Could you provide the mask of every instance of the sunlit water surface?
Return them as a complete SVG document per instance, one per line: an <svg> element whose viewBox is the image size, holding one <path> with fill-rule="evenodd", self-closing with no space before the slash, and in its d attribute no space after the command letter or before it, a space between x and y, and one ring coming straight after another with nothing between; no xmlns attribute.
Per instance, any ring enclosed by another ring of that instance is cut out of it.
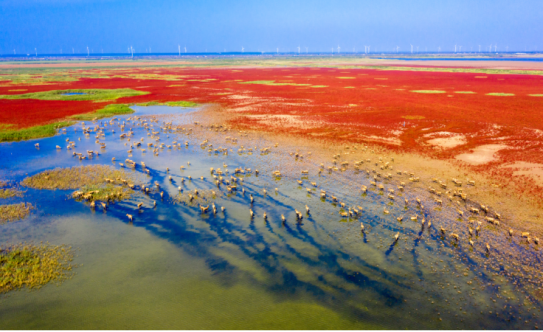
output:
<svg viewBox="0 0 543 332"><path fill-rule="evenodd" d="M364 329L369 328L410 329L501 328L533 328L541 324L540 305L538 301L526 302L526 295L506 280L494 277L473 261L468 248L457 248L441 238L436 230L421 230L420 223L398 222L382 213L384 206L392 212L404 209L402 204L391 204L374 190L363 196L346 180L324 173L319 177L312 175L310 180L319 182L319 187L333 193L349 206L362 206L365 212L358 218L341 218L339 206L308 192L294 181L274 179L268 171L287 162L281 154L237 153L238 145L229 154L209 153L191 135L162 133L160 143L181 142L183 147L165 148L157 156L134 149L131 159L146 164L151 174L145 175L139 165L133 172L142 174L151 186L156 180L165 194L162 200L157 189L148 196L139 192L127 201L110 205L107 211L92 210L84 203L70 199L71 191L27 189L23 198L11 198L7 202L27 201L37 206L32 215L24 220L0 226L1 244L48 241L53 244L67 244L77 248L76 274L59 286L49 285L34 291L16 291L0 296L0 329ZM98 150L94 135L86 139L79 124L54 137L39 140L39 150L34 147L35 141L0 144L0 177L17 181L47 169L93 164L119 165L111 160L113 156L122 163L127 156L126 140L119 140L119 125L105 127L107 148L90 160L78 161L66 147L66 138L76 142L76 151ZM244 179L245 196L240 192L227 194L224 185L217 189L210 176L210 167L224 169L224 162L232 175L236 167L260 168L261 174L235 175ZM201 214L197 203L175 203L179 185L185 194L193 189L218 191L215 205L226 207L226 213ZM196 109L153 107L135 107L137 116L186 113ZM133 141L142 137L151 142L144 127L134 126ZM249 217L249 193L254 196L255 219ZM302 223L296 222L295 209L304 212ZM413 205L406 215L422 214ZM360 233L360 220L366 225L366 234ZM142 213L135 210L138 202L144 202ZM124 216L128 213L135 215L133 224ZM401 231L400 240L394 244L393 235ZM305 212L305 204L312 208L309 217ZM287 223L281 224L281 213L287 217ZM361 183L368 185L369 179L362 177ZM267 222L261 217L265 211L269 217Z"/></svg>

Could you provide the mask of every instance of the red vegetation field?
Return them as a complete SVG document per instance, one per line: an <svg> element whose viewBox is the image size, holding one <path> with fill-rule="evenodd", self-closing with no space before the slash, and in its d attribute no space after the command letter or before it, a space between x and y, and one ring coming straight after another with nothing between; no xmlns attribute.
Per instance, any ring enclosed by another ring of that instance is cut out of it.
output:
<svg viewBox="0 0 543 332"><path fill-rule="evenodd" d="M103 103L76 101L0 100L0 122L25 127L57 120L69 115L93 111L109 103L136 103L150 101L168 101L187 100L205 103L216 103L224 106L224 110L240 116L232 124L242 128L250 127L275 132L280 131L334 141L369 142L384 145L395 150L417 152L443 159L449 159L482 145L491 144L504 145L496 161L477 166L480 170L490 169L494 172L512 172L496 166L507 162L520 161L543 164L543 98L531 94L543 95L543 77L535 75L489 74L399 71L386 71L361 69L313 68L286 68L196 69L172 68L115 69L90 69L73 71L73 76L85 74L99 74L101 78L85 78L72 82L62 82L45 85L13 85L0 87L0 95L59 89L111 88L131 88L151 93L147 95L120 99ZM454 137L461 143L457 146L440 148L427 143L434 139ZM251 81L272 81L291 85L242 84ZM413 90L438 90L446 93L417 93ZM493 96L486 93L506 93L514 96ZM460 91L473 93L455 93Z"/></svg>

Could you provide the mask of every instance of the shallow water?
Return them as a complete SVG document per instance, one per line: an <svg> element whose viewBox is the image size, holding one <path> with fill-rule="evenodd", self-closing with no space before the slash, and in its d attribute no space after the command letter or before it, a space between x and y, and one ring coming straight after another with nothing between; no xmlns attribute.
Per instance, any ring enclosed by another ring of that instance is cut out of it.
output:
<svg viewBox="0 0 543 332"><path fill-rule="evenodd" d="M85 95L88 93L78 92L70 92L61 94L62 95Z"/></svg>
<svg viewBox="0 0 543 332"><path fill-rule="evenodd" d="M26 190L24 197L11 198L5 202L28 201L37 207L32 215L24 220L1 225L0 241L4 244L30 241L77 246L76 274L60 286L50 285L34 291L16 291L0 296L0 328L7 329L163 329L334 329L399 328L426 329L533 328L541 325L540 301L510 280L482 265L486 258L483 252L443 239L436 228L420 228L422 224L405 220L401 224L392 216L401 214L452 223L455 217L446 209L422 211L412 203L407 209L371 188L362 196L356 188L373 180L362 172L353 183L351 175L325 172L319 176L314 175L320 162L308 156L304 161L288 162L289 155L275 148L268 154L236 152L242 143L230 145L228 156L200 147L201 139L182 133L160 133L160 142L178 141L183 146L161 149L158 156L135 149L129 158L139 163L134 171L145 178L150 186L157 181L165 194L162 200L157 189L147 196L139 192L129 200L109 205L108 211L92 210L84 203L69 199L72 190ZM80 161L65 147L67 138L76 142L76 151L99 150L93 135L86 139L79 124L54 137L39 140L40 148L36 150L34 141L0 144L2 157L0 178L17 181L47 169L93 164L117 165L127 157L126 139L119 139L120 128L116 125L104 127L106 149L93 159ZM228 164L228 180L236 167L247 167L261 172L234 176L245 179L238 187L247 191L228 194L223 184L218 190L210 175L209 167L225 169L223 163ZM189 191L217 191L216 200L199 200L202 205L215 204L226 208L226 213L201 214L197 203L175 203L179 185L185 197ZM339 205L318 196L320 188L332 193L348 206L361 206L365 211L358 218L341 218ZM278 180L269 174L276 168L311 169L302 187L288 177ZM191 121L189 116L177 119L173 115L195 109L152 106L135 108L137 115L167 114L178 121ZM132 127L135 134L131 141L153 142L145 129L130 122L125 131ZM254 196L254 220L249 217L249 193ZM319 184L311 195L306 192L310 180ZM295 220L295 209L304 212L301 224ZM408 193L397 193L399 197L415 201ZM147 176L140 166L142 160L151 173ZM142 213L135 210L138 202L144 202ZM127 222L126 213L134 214L134 222ZM396 244L392 238L398 231L402 235ZM531 257L539 265L540 258L537 252ZM360 233L360 220L365 224L366 232ZM309 215L305 213L305 204L312 208ZM259 149L272 143L261 141ZM282 224L280 215L285 214L287 222ZM382 212L385 207L391 212L387 215ZM266 211L268 222L261 218Z"/></svg>

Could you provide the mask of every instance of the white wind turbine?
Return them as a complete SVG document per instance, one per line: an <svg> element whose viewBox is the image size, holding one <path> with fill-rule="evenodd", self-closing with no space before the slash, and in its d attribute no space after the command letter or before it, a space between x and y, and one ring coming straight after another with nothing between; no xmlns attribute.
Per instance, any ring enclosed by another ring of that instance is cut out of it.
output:
<svg viewBox="0 0 543 332"><path fill-rule="evenodd" d="M90 54L88 45L87 47L88 57Z"/></svg>
<svg viewBox="0 0 543 332"><path fill-rule="evenodd" d="M241 49L242 53L244 53L244 49L243 45Z"/></svg>
<svg viewBox="0 0 543 332"><path fill-rule="evenodd" d="M411 48L411 55L413 52L413 45L410 44Z"/></svg>
<svg viewBox="0 0 543 332"><path fill-rule="evenodd" d="M340 46L338 44L338 53L340 53Z"/></svg>
<svg viewBox="0 0 543 332"><path fill-rule="evenodd" d="M458 52L457 51L457 45L455 45L455 49L454 53Z"/></svg>
<svg viewBox="0 0 543 332"><path fill-rule="evenodd" d="M441 51L441 47L438 47L438 53L442 52Z"/></svg>

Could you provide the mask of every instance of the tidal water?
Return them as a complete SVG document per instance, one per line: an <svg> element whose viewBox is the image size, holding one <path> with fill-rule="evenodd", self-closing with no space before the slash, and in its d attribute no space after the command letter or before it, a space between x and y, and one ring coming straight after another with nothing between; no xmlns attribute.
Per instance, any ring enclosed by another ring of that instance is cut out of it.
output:
<svg viewBox="0 0 543 332"><path fill-rule="evenodd" d="M454 245L442 238L437 229L426 229L418 223L406 220L400 223L393 216L399 212L433 220L432 212L453 222L454 217L443 211L422 211L413 204L407 208L391 201L374 189L363 195L356 189L372 180L361 174L355 184L348 175L311 172L301 187L292 179L272 177L271 170L283 167L316 170L320 162L307 157L304 163L286 159L288 154L278 148L262 155L259 149L272 144L263 140L252 153L238 153L241 143L228 145L228 155L208 150L194 134L162 132L159 141L171 146L174 140L182 145L160 150L159 155L134 149L130 158L139 163L134 172L151 186L158 181L164 197L156 189L148 195L138 192L128 200L110 205L106 212L69 198L73 190L39 190L24 188L24 196L8 199L1 203L31 202L36 208L29 218L0 226L0 243L41 242L72 245L76 250L76 275L59 285L48 285L38 290L22 290L0 295L0 329L378 329L471 329L534 328L542 325L541 303L511 281L485 268L480 262L487 258L464 245ZM66 149L66 139L77 142L75 151L100 150L93 135L85 138L79 124L54 137L32 141L0 144L0 177L16 183L31 175L53 168L97 164L119 166L127 157L127 139L120 139L119 121L126 121L129 115L104 128L106 148L93 158L81 161ZM146 117L157 114L167 114L179 124L192 122L190 114L198 109L153 106L135 108L137 116ZM214 203L226 212L202 214L197 203L178 203L176 197L195 190L218 192L215 200L199 201L203 206ZM210 167L228 169L228 175L244 179L237 192L228 193L223 185L218 189L210 175ZM319 197L320 188L332 193L348 206L361 206L364 212L358 217L341 218L339 204ZM153 142L145 128L128 121L124 133L133 128L133 141ZM251 168L251 173L233 174L236 167ZM306 190L311 180L319 184L310 195ZM295 210L303 212L303 222L296 221ZM143 161L151 172L147 175L138 165ZM365 233L360 232L360 221L367 227ZM158 123L150 123L155 131L160 131ZM128 222L127 213L134 215L134 222ZM399 232L401 238L396 243L392 237ZM140 213L136 208L138 202L144 203ZM252 220L249 214L250 206L256 214ZM414 200L408 193L397 196ZM264 211L269 216L266 222L262 217ZM391 211L390 215L382 214L385 208ZM176 120L175 114L186 114ZM287 223L280 222L283 213Z"/></svg>

